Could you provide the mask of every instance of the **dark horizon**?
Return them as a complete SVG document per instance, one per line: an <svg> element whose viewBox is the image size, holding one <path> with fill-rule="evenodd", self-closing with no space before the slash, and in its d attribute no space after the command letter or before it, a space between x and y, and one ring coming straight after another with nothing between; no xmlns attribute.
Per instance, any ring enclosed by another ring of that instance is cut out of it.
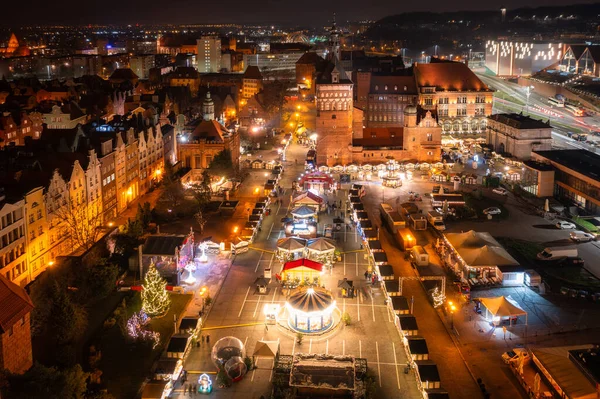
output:
<svg viewBox="0 0 600 399"><path fill-rule="evenodd" d="M577 4L595 4L597 0L582 0L572 3L561 0L532 0L526 3L516 0L509 0L492 5L473 0L462 0L455 4L440 0L430 1L426 10L421 3L402 4L399 8L397 2L390 0L373 0L367 9L363 9L365 2L357 0L324 4L315 0L304 1L298 10L298 3L288 0L267 0L263 2L254 3L241 0L231 0L227 3L215 4L209 14L205 13L206 5L188 0L176 0L163 7L158 0L124 0L116 4L117 13L113 7L106 7L104 3L86 3L87 9L83 10L80 2L76 0L64 0L48 8L48 2L40 0L33 0L29 2L11 2L5 5L5 15L11 15L10 23L4 23L4 28L63 25L75 26L98 25L173 25L196 24L200 25L215 24L267 25L319 27L330 24L334 11L337 15L337 19L342 25L345 21L378 20L387 16L411 12L487 11L498 9L503 6L509 10L523 7L562 6ZM63 10L74 10L67 14Z"/></svg>

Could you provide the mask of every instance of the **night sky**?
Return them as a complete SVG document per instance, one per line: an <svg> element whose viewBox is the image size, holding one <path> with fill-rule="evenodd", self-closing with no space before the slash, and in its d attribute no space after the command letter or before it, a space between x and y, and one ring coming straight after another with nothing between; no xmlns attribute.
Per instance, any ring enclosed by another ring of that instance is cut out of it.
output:
<svg viewBox="0 0 600 399"><path fill-rule="evenodd" d="M593 3L598 0L580 0L572 3L567 0L502 0L497 3L478 0L430 0L426 2L394 0L334 0L330 1L316 0L177 0L120 0L116 1L96 0L58 0L54 1L42 0L10 0L3 3L3 26L11 26L41 24L106 24L195 23L199 24L212 23L276 23L288 26L320 26L329 22L334 11L338 14L338 20L378 19L385 16L413 11L448 11L498 9L502 5L508 8L564 5L578 3Z"/></svg>

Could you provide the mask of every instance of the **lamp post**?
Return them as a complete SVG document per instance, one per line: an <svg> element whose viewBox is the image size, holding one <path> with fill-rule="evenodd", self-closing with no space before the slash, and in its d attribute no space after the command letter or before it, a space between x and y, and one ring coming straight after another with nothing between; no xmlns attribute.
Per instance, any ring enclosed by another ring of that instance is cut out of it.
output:
<svg viewBox="0 0 600 399"><path fill-rule="evenodd" d="M525 88L526 100L526 105L525 109L527 113L529 112L528 109L529 98L531 94L531 92L534 88L534 86L528 86Z"/></svg>
<svg viewBox="0 0 600 399"><path fill-rule="evenodd" d="M454 315L456 308L452 301L448 301L449 309L450 309L451 325L451 330L454 330Z"/></svg>

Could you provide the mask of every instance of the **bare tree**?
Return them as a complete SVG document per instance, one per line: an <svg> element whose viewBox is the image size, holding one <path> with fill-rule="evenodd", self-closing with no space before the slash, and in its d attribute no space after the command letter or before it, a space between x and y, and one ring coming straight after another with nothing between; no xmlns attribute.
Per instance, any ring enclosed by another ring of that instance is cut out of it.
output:
<svg viewBox="0 0 600 399"><path fill-rule="evenodd" d="M67 232L72 244L73 249L80 249L87 250L97 241L99 234L99 228L101 224L101 217L100 213L94 204L78 204L68 197L66 202L54 212L56 218L62 222L67 229Z"/></svg>
<svg viewBox="0 0 600 399"><path fill-rule="evenodd" d="M194 216L196 221L200 228L200 235L201 233L202 235L205 224L208 222L208 219L200 209Z"/></svg>

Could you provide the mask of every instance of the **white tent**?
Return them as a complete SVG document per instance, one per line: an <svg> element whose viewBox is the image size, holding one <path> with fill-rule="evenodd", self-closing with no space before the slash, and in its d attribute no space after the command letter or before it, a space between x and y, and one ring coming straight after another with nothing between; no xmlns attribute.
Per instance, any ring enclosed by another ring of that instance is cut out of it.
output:
<svg viewBox="0 0 600 399"><path fill-rule="evenodd" d="M323 237L313 239L309 240L307 244L307 248L309 252L325 253L334 252L336 247L334 241Z"/></svg>
<svg viewBox="0 0 600 399"><path fill-rule="evenodd" d="M526 325L527 323L527 312L522 309L513 299L509 297L499 296L501 297L487 298L481 298L479 299L482 305L486 308L486 312L488 312L492 315L494 319L498 320L502 318L509 318L521 316L526 316Z"/></svg>
<svg viewBox="0 0 600 399"><path fill-rule="evenodd" d="M254 350L253 356L258 357L273 357L273 358L277 356L279 352L279 341L258 341Z"/></svg>
<svg viewBox="0 0 600 399"><path fill-rule="evenodd" d="M292 216L302 219L316 216L316 211L312 208L308 206L304 205L303 205L293 209L291 212Z"/></svg>
<svg viewBox="0 0 600 399"><path fill-rule="evenodd" d="M277 249L282 252L292 253L296 252L300 252L304 251L306 244L306 240L301 238L295 237L286 237L278 240L277 245Z"/></svg>

